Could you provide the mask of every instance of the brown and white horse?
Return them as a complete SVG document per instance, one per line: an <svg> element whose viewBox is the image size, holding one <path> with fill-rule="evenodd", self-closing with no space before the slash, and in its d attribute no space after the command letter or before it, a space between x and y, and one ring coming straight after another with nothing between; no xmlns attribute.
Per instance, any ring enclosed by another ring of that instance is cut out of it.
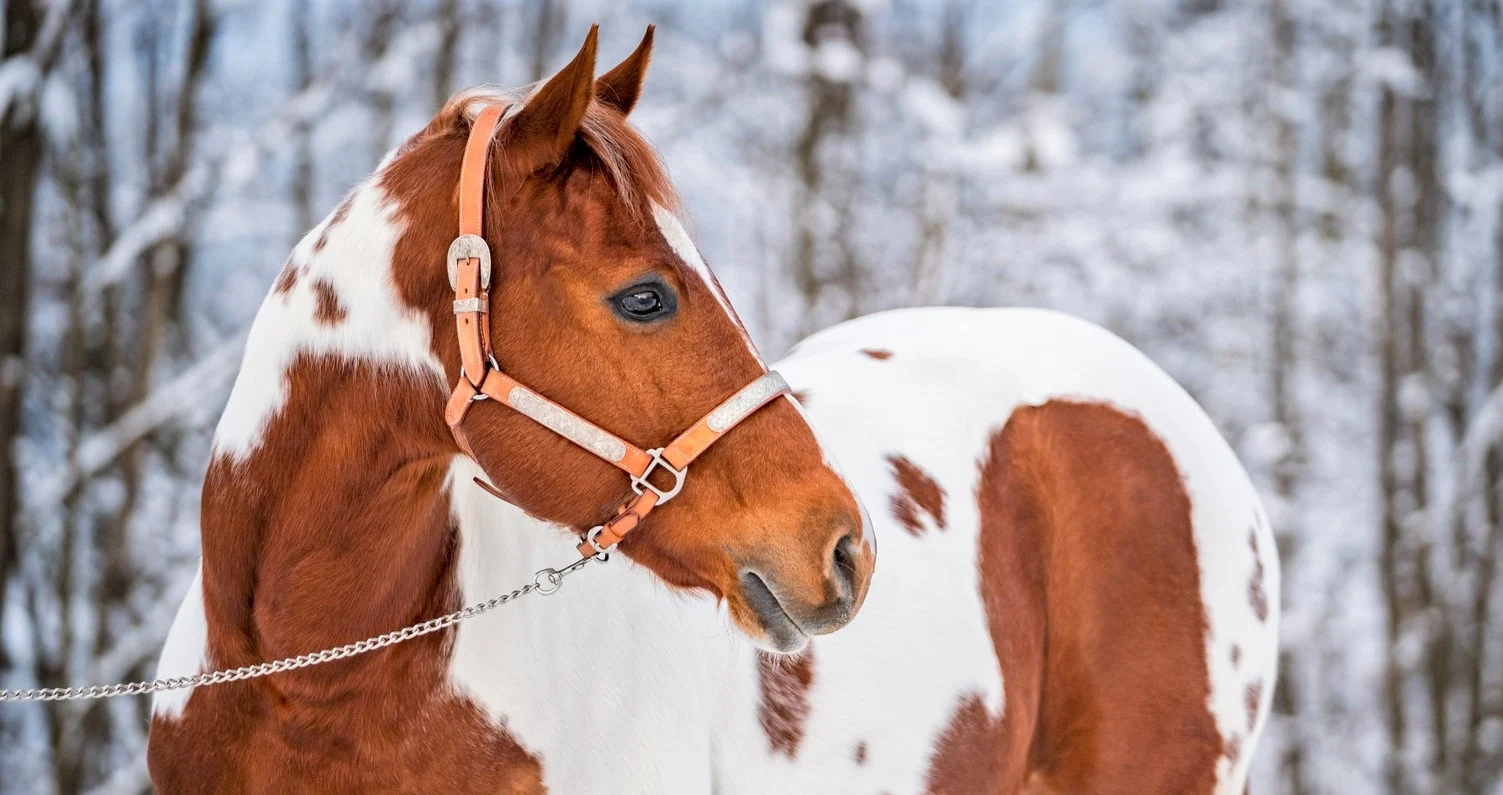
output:
<svg viewBox="0 0 1503 795"><path fill-rule="evenodd" d="M621 542L617 561L587 567L553 597L523 599L434 635L319 667L157 697L148 762L162 792L975 793L1240 793L1272 697L1278 576L1269 529L1248 478L1203 412L1168 377L1123 341L1080 321L1041 311L933 309L877 314L815 335L779 366L805 404L783 396L750 416L695 462L680 494ZM763 372L765 366L677 218L672 190L652 151L624 120L640 93L652 39L597 81L594 31L572 63L529 94L460 94L300 243L259 312L217 438L203 493L203 565L172 629L159 674L174 677L320 650L405 626L508 591L571 559L579 533L609 517L629 492L624 474L497 400L475 402L466 421L467 455L441 419L451 387L464 378L444 257L458 223L460 167L471 125L486 106L508 106L487 154L484 237L496 261L488 300L491 348L508 375L630 443L661 445ZM490 497L472 479L493 483L506 500ZM884 558L872 579L876 536Z"/></svg>

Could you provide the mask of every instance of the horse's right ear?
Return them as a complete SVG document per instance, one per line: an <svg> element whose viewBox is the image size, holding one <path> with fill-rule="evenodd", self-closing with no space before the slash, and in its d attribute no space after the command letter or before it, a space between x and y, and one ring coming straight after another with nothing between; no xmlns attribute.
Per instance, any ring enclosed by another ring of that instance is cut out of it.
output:
<svg viewBox="0 0 1503 795"><path fill-rule="evenodd" d="M574 141L594 94L594 71L599 25L592 25L581 49L571 62L525 99L523 107L507 122L503 137L507 159L513 167L525 175L557 165L568 152Z"/></svg>
<svg viewBox="0 0 1503 795"><path fill-rule="evenodd" d="M627 58L596 81L595 94L598 101L617 110L623 115L629 114L639 98L653 46L655 26L649 25L643 38L637 47Z"/></svg>

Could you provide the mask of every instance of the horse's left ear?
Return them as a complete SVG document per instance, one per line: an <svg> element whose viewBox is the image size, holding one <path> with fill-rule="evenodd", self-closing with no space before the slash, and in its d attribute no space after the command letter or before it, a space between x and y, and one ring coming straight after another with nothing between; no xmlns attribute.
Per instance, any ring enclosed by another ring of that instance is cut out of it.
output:
<svg viewBox="0 0 1503 795"><path fill-rule="evenodd" d="M513 166L525 173L530 173L557 165L568 152L574 141L593 96L594 72L598 35L598 25L593 25L580 50L573 60L528 97L523 106L508 123L504 133L504 147Z"/></svg>
<svg viewBox="0 0 1503 795"><path fill-rule="evenodd" d="M629 114L639 98L653 47L655 25L649 25L643 38L637 47L627 58L596 81L595 96L598 101L619 111L623 115Z"/></svg>

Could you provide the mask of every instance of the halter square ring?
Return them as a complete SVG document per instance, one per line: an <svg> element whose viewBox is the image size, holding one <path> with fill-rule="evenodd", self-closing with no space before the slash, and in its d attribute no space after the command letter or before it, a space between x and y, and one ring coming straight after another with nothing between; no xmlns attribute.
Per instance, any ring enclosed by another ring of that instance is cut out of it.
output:
<svg viewBox="0 0 1503 795"><path fill-rule="evenodd" d="M662 457L663 448L653 448L645 451L651 459L650 463L640 476L631 475L631 489L640 496L646 490L652 490L658 497L657 504L662 505L680 492L684 484L687 466L682 469L676 469ZM675 481L672 487L666 490L658 488L648 480L650 474L660 466L674 476Z"/></svg>

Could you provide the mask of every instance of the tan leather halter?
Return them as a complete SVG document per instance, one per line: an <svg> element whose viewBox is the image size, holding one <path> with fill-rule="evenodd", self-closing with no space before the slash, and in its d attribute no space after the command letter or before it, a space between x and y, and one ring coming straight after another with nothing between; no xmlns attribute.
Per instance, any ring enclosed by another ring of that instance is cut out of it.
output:
<svg viewBox="0 0 1503 795"><path fill-rule="evenodd" d="M644 450L625 441L533 391L502 372L491 351L488 312L492 269L490 248L482 236L482 214L487 159L492 138L503 117L503 105L487 106L476 118L469 135L461 171L459 197L459 235L449 247L447 263L462 362L461 375L448 402L444 416L459 446L474 457L461 427L473 402L488 399L504 404L629 474L632 494L619 508L615 516L588 531L576 548L586 557L607 554L657 506L665 503L681 491L689 464L733 427L789 389L781 375L771 370L747 385L662 448ZM661 489L647 479L658 468L673 476L673 486ZM476 481L500 498L492 487Z"/></svg>

